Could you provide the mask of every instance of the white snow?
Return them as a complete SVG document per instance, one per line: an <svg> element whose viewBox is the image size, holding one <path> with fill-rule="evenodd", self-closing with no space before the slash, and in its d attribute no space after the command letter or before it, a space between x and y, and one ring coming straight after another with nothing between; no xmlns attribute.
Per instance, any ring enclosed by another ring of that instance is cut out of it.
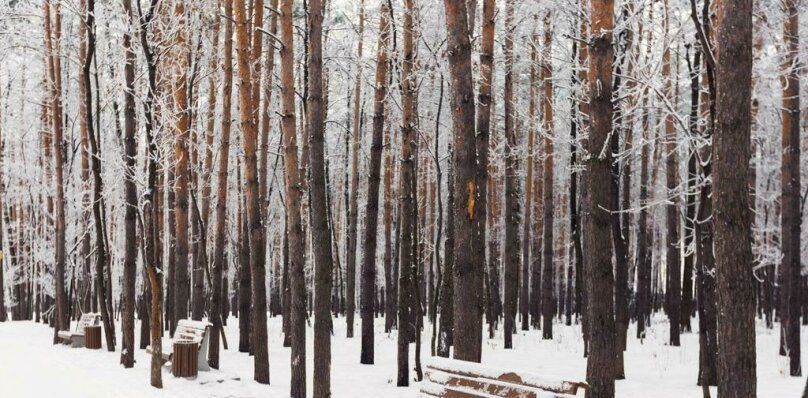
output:
<svg viewBox="0 0 808 398"><path fill-rule="evenodd" d="M115 353L52 344L53 330L44 325L28 321L0 323L0 381L2 396L18 398L52 396L63 398L126 397L288 397L291 349L282 347L281 321L279 317L269 319L270 376L271 386L261 385L253 381L253 358L238 351L238 320L231 317L226 328L230 348L221 352L220 369L202 373L194 380L174 378L167 367L163 368L163 390L154 389L149 384L149 354L137 348L135 369L125 369L119 364L121 335L118 334L118 349ZM695 385L698 367L698 333L682 334L682 347L667 347L667 322L658 316L643 342L634 338L634 327L629 332L629 345L626 354L626 380L617 381L617 396L629 398L651 397L662 398L701 397L701 388ZM383 319L376 319L376 365L359 365L360 336L350 339L345 338L345 318L336 318L334 324L332 367L332 389L334 398L416 398L421 384L413 382L409 388L396 388L396 335L383 333ZM519 332L514 338L514 350L504 350L501 333L494 339L484 339L483 366L499 370L525 372L545 378L562 378L568 380L585 380L586 360L582 356L581 327L555 324L553 340L542 340L540 331ZM758 324L757 331L758 396L762 398L800 397L806 378L787 377L787 362L778 355L778 329L768 330ZM311 395L312 360L312 330L308 328L307 343L308 391ZM423 362L429 361L430 328L424 332ZM415 365L412 344L410 366ZM139 337L139 323L136 327L136 344ZM803 367L808 370L808 362L803 360Z"/></svg>

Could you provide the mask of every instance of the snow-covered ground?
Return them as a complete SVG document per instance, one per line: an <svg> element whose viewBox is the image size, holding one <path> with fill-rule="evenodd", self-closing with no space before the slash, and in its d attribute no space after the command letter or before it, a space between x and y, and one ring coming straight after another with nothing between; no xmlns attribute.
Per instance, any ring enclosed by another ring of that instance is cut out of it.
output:
<svg viewBox="0 0 808 398"><path fill-rule="evenodd" d="M231 349L222 352L219 371L201 372L195 380L174 378L167 367L163 371L164 390L157 390L149 386L149 355L143 350L137 350L135 369L124 369L119 363L119 351L111 354L105 350L72 349L66 346L51 344L53 331L46 326L30 322L0 322L0 395L4 397L32 397L57 396L61 398L122 397L288 397L291 350L282 347L281 318L269 319L270 374L271 386L261 385L252 381L252 357L237 351L238 337L237 319L231 318L226 330ZM695 384L698 366L698 334L683 334L681 347L667 347L667 322L658 317L643 343L630 336L626 360L626 380L617 382L617 396L631 398L647 397L664 398L701 397L701 391ZM396 334L383 334L383 321L378 318L376 328L376 365L359 365L360 343L358 321L356 338L346 339L344 317L334 321L332 389L334 398L392 398L417 397L418 382L407 388L395 387L396 363ZM483 362L486 366L584 380L586 367L579 327L556 324L554 341L543 341L539 331L520 332L514 339L515 350L504 350L501 335L492 340L484 339ZM778 333L758 326L757 342L758 396L762 398L800 397L806 379L787 376L787 362L777 355ZM428 362L431 330L428 326L423 336L423 359ZM312 335L309 327L308 343L309 391L311 395Z"/></svg>

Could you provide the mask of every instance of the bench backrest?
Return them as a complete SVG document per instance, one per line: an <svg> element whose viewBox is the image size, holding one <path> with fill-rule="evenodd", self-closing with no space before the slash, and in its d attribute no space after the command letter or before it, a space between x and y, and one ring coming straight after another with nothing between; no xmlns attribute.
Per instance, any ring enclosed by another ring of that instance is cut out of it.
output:
<svg viewBox="0 0 808 398"><path fill-rule="evenodd" d="M100 324L100 314L96 313L83 313L80 319L76 326L76 332L83 333L85 326L95 326Z"/></svg>
<svg viewBox="0 0 808 398"><path fill-rule="evenodd" d="M210 324L206 322L184 319L178 321L174 336L174 340L190 340L201 344L206 337Z"/></svg>
<svg viewBox="0 0 808 398"><path fill-rule="evenodd" d="M463 396L478 397L534 397L541 396L545 393L550 393L554 396L575 396L579 389L584 389L588 387L587 383L580 381L569 381L558 378L544 377L526 373L506 372L473 363L441 358L434 358L426 364L427 382L422 385L422 393L426 396L439 397L452 396L462 392Z"/></svg>

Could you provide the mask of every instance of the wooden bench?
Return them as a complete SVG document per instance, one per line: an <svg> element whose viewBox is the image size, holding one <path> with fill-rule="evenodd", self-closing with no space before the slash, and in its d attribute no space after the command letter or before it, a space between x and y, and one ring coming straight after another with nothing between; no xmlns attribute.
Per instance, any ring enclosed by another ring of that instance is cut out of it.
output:
<svg viewBox="0 0 808 398"><path fill-rule="evenodd" d="M421 397L466 398L568 398L577 396L578 390L584 390L589 387L586 382L565 380L545 377L524 373L506 372L490 368L474 363L437 357L430 360L426 365L426 379L421 386Z"/></svg>
<svg viewBox="0 0 808 398"><path fill-rule="evenodd" d="M101 316L97 313L85 313L80 318L79 322L77 323L75 331L72 332L68 330L58 331L57 336L64 344L69 344L73 347L84 347L84 326L99 326L101 321Z"/></svg>
<svg viewBox="0 0 808 398"><path fill-rule="evenodd" d="M178 321L173 339L167 342L163 340L162 349L162 353L163 363L172 360L173 341L193 341L199 344L198 357L197 356L198 370L202 371L206 371L210 370L208 363L209 332L212 324L208 322L184 319ZM146 349L148 354L152 352L152 348L150 344Z"/></svg>

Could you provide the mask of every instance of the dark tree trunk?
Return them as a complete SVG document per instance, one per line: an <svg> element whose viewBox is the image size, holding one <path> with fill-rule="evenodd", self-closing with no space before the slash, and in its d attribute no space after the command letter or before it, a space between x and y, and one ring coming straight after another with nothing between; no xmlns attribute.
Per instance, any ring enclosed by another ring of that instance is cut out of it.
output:
<svg viewBox="0 0 808 398"><path fill-rule="evenodd" d="M549 12L545 15L544 26L545 35L541 69L541 78L544 87L542 120L543 118L544 141L543 150L544 154L543 177L543 243L542 290L541 302L543 322L542 329L542 339L553 339L553 320L555 313L555 305L553 287L555 283L554 270L554 239L553 235L554 223L554 198L553 149L553 130L554 126L553 115L554 110L553 99L552 66L551 62L552 40L551 15Z"/></svg>
<svg viewBox="0 0 808 398"><path fill-rule="evenodd" d="M313 397L323 398L331 396L331 339L332 321L330 312L331 298L333 261L331 228L328 222L328 205L324 148L324 111L328 106L323 93L323 58L322 51L323 5L321 0L308 0L309 12L308 25L309 35L307 64L309 72L309 84L307 123L311 172L310 177L311 223L312 239L318 243L314 245L315 288L314 351ZM372 327L373 317L371 312L370 317L370 363L372 363ZM375 252L366 261L366 266L375 270ZM365 319L363 314L363 359L365 359ZM376 192L378 197L378 167L377 169ZM375 227L372 238L375 244ZM375 278L375 272L370 275ZM373 220L374 227L377 223Z"/></svg>
<svg viewBox="0 0 808 398"><path fill-rule="evenodd" d="M717 333L718 341L718 387L722 396L751 397L756 395L756 366L754 311L753 259L751 249L751 218L747 192L748 170L750 155L751 115L752 23L752 0L733 1L719 0L716 4L717 15L716 66L716 113L713 149L714 169L714 206L713 221L715 229L714 251L716 260L718 303Z"/></svg>
<svg viewBox="0 0 808 398"><path fill-rule="evenodd" d="M506 349L513 348L512 336L515 332L515 321L518 289L519 285L519 252L520 242L518 231L520 220L520 202L518 188L518 168L516 156L516 148L519 144L518 134L514 125L513 61L513 38L514 0L507 0L506 5L506 28L510 33L506 34L504 48L504 71L505 75L504 86L505 137L507 144L505 148L505 211L504 226L505 230L503 246L504 262L504 345Z"/></svg>
<svg viewBox="0 0 808 398"><path fill-rule="evenodd" d="M416 217L417 206L416 191L417 183L416 160L417 144L415 112L414 84L412 73L414 57L413 48L412 13L406 13L405 20L404 57L402 61L401 91L402 99L402 136L400 178L399 244L398 315L399 332L397 339L397 386L409 386L409 343L413 342L415 334L420 332L413 326L415 305L413 290L416 274L412 271L417 270L417 260L415 256L417 244ZM382 2L379 28L383 38L379 42L377 58L386 58L382 51L387 48L387 44L390 37L390 21L387 15L390 11L387 2ZM379 80L379 76L386 76L385 65L377 63L377 94L376 101L381 101L383 96L379 97L380 90L384 90L385 80ZM407 5L410 10L413 5L412 1L408 0Z"/></svg>
<svg viewBox="0 0 808 398"><path fill-rule="evenodd" d="M361 299L360 303L362 336L360 364L374 364L374 331L373 327L374 317L374 296L376 289L376 258L380 175L385 113L385 99L387 92L388 57L387 53L390 31L389 10L383 5L380 11L379 31L381 35L378 45L376 67L372 137L368 175L368 189L365 216L363 263L361 269ZM407 15L405 15L405 46L404 67L411 67L412 57L407 58L406 35L412 33L407 24ZM402 78L402 85L410 85L409 76L405 74ZM405 92L409 87L404 87Z"/></svg>
<svg viewBox="0 0 808 398"><path fill-rule="evenodd" d="M801 271L800 251L801 245L800 150L800 84L797 58L799 47L799 13L797 0L785 0L785 13L784 37L786 41L786 57L784 75L781 79L784 85L782 119L782 155L781 244L783 257L780 274L781 314L781 335L782 345L790 360L790 376L801 376L800 335L800 309Z"/></svg>
<svg viewBox="0 0 808 398"><path fill-rule="evenodd" d="M355 298L356 261L357 239L359 180L359 154L362 129L362 110L360 105L362 65L358 61L354 84L353 123L353 142L351 188L351 196L347 216L347 239L345 275L346 332L348 338L354 337ZM361 0L358 31L357 60L361 60L363 51L363 38L365 18L364 9L364 0Z"/></svg>
<svg viewBox="0 0 808 398"><path fill-rule="evenodd" d="M591 385L586 395L591 398L614 397L615 391L613 364L615 357L614 285L611 260L612 255L610 221L609 209L611 201L611 169L612 157L610 151L602 151L612 130L613 105L612 98L612 83L614 4L609 0L593 0L590 4L592 38L590 44L590 61L588 77L590 88L590 131L584 147L590 155L585 161L586 168L583 200L584 244L588 253L585 257L587 317L590 331L589 354L587 364L587 382Z"/></svg>
<svg viewBox="0 0 808 398"><path fill-rule="evenodd" d="M129 23L129 29L124 29L123 43L125 58L124 74L126 87L124 94L124 178L125 196L124 257L123 261L124 269L123 275L122 342L121 362L126 369L134 366L135 338L134 326L136 269L137 251L137 242L136 227L138 200L134 177L137 146L135 139L136 120L134 91L135 87L135 55L132 48L132 35L134 19L131 0L125 0L123 4Z"/></svg>

